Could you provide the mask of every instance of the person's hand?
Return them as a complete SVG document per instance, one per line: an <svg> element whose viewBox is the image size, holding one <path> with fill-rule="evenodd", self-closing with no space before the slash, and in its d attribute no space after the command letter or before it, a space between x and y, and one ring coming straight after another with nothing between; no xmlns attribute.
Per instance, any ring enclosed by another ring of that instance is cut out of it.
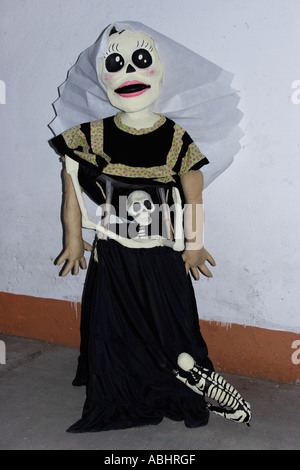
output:
<svg viewBox="0 0 300 470"><path fill-rule="evenodd" d="M216 265L215 261L211 255L207 251L204 247L197 250L185 250L182 255L183 260L185 263L186 273L188 273L190 269L195 280L199 280L199 269L202 274L209 278L213 277L211 272L206 265L205 262L209 262L212 267Z"/></svg>
<svg viewBox="0 0 300 470"><path fill-rule="evenodd" d="M79 267L82 269L86 269L87 267L86 261L84 255L84 250L92 251L92 246L81 238L75 238L68 242L66 247L62 253L58 258L55 263L56 265L60 266L63 262L67 262L60 273L60 275L64 277L72 270L72 274L77 275L79 271Z"/></svg>

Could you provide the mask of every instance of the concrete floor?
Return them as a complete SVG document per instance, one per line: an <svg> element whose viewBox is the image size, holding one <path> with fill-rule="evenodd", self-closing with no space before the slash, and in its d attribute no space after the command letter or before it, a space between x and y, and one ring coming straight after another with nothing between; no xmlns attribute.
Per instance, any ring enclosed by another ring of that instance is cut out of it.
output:
<svg viewBox="0 0 300 470"><path fill-rule="evenodd" d="M85 387L75 387L71 385L77 362L78 350L74 348L49 344L34 340L0 335L0 340L4 341L6 346L6 364L0 364L0 450L97 450L112 451L139 450L188 451L213 450L300 450L300 385L279 383L264 379L259 379L223 374L225 378L239 390L246 400L251 403L253 415L250 428L243 424L238 424L212 414L208 425L202 428L188 429L180 422L176 422L166 419L159 425L126 430L78 434L70 434L65 431L73 422L80 418L85 397Z"/></svg>

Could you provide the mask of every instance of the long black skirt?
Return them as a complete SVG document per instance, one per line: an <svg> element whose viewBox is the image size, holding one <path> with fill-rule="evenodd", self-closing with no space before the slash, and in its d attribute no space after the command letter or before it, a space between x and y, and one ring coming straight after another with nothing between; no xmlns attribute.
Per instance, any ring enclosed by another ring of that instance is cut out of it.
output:
<svg viewBox="0 0 300 470"><path fill-rule="evenodd" d="M135 249L127 248L112 240L104 241L100 239L97 243L98 262L93 260L88 274L82 309L81 342L81 349L77 371L73 385L87 385L87 394L81 419L69 428L68 432L87 432L127 428L159 423L165 417L178 421L184 420L186 427L195 427L208 424L209 412L202 396L194 392L176 378L173 371L177 368L177 356L185 351L195 358L197 364L212 369L206 345L200 332L196 303L190 277L186 275L185 268L181 254L168 247L142 248Z"/></svg>

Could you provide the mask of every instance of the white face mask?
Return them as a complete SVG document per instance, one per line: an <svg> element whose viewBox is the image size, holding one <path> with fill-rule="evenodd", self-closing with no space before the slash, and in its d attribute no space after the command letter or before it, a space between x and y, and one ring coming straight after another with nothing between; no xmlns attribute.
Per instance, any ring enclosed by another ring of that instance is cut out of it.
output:
<svg viewBox="0 0 300 470"><path fill-rule="evenodd" d="M163 73L161 63L153 41L149 36L139 32L133 32L129 30L124 30L123 32L110 35L108 51L100 62L100 66L98 71L100 79L106 90L109 101L116 108L126 112L136 112L150 108L159 96Z"/></svg>

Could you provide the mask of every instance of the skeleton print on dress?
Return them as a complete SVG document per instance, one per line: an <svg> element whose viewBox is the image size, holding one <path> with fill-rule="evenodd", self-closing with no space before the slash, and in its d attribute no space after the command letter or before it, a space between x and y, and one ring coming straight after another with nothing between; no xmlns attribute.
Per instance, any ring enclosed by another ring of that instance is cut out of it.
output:
<svg viewBox="0 0 300 470"><path fill-rule="evenodd" d="M215 372L211 371L196 364L194 358L186 353L181 353L178 357L177 363L182 370L190 373L190 377L189 379L182 377L178 371L174 370L175 376L186 385L198 394L206 396L216 401L220 406L219 408L207 402L207 407L214 413L216 414L237 422L244 422L248 424L251 418L251 409L249 403L246 402L235 388L226 381L222 376Z"/></svg>
<svg viewBox="0 0 300 470"><path fill-rule="evenodd" d="M152 220L151 214L155 211L155 207L152 200L150 196L146 191L136 190L129 195L127 201L126 208L129 215L133 217L137 224L139 225L138 238L147 238L147 233L146 227L151 224Z"/></svg>

